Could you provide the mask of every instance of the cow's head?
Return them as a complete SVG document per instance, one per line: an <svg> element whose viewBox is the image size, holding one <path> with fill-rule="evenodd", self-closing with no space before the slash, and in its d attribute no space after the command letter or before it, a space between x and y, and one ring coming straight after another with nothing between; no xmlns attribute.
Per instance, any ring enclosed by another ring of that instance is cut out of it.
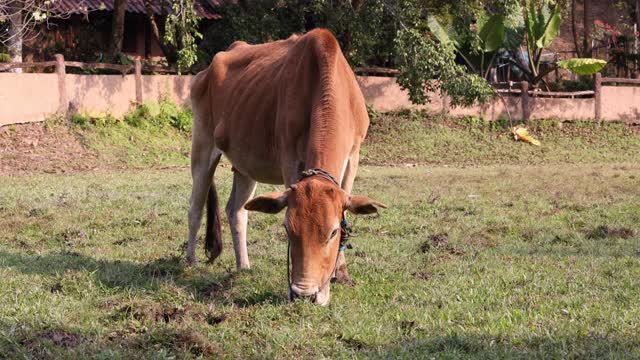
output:
<svg viewBox="0 0 640 360"><path fill-rule="evenodd" d="M245 205L245 209L269 213L277 213L287 207L284 225L289 239L292 268L290 294L290 298L310 298L315 304L327 305L330 298L330 279L335 269L340 244L341 226L344 211L349 211L355 214L369 214L376 213L379 207L386 208L386 205L363 196L351 196L329 180L319 177L307 177L285 191L269 193L255 198Z"/></svg>

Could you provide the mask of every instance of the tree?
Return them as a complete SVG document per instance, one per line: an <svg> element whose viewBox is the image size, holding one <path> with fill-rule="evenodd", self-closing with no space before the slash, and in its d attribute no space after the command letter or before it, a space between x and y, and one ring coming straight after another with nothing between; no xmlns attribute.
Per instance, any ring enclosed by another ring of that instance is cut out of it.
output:
<svg viewBox="0 0 640 360"><path fill-rule="evenodd" d="M19 1L14 1L6 4L5 10L6 18L8 22L8 30L7 37L4 43L6 44L13 62L22 62L23 29L25 26L23 20L23 6L24 4ZM18 73L22 72L22 68L16 68L11 71Z"/></svg>
<svg viewBox="0 0 640 360"><path fill-rule="evenodd" d="M591 45L593 28L592 30L592 13L591 0L583 0L583 16L582 20L583 24L582 38L582 42L580 45L580 35L578 31L578 20L576 14L577 4L577 0L572 0L571 3L572 30L573 34L573 39L576 53L578 57L592 57L592 49Z"/></svg>
<svg viewBox="0 0 640 360"><path fill-rule="evenodd" d="M144 0L146 13L151 25L152 33L153 37L159 44L168 62L177 64L180 70L185 70L190 68L197 60L197 40L201 39L202 35L199 30L200 18L196 12L192 0L171 0L171 8L165 8L165 0L160 0L160 7L164 13L166 9L166 20L162 31L153 11L154 0Z"/></svg>
<svg viewBox="0 0 640 360"><path fill-rule="evenodd" d="M583 0L584 2L583 24L584 28L582 56L585 57L592 57L591 40L592 27L591 4L591 0Z"/></svg>
<svg viewBox="0 0 640 360"><path fill-rule="evenodd" d="M195 11L192 0L173 0L173 4L172 13L168 14L165 25L164 43L173 46L177 51L177 64L179 69L189 69L197 60L197 40L202 39L202 35L199 31L200 18Z"/></svg>
<svg viewBox="0 0 640 360"><path fill-rule="evenodd" d="M119 54L121 53L124 33L125 13L126 12L127 0L114 0L114 5L112 19L112 23L111 42L109 50L109 57L113 59Z"/></svg>
<svg viewBox="0 0 640 360"><path fill-rule="evenodd" d="M25 39L33 39L39 34L39 26L48 26L49 19L54 18L66 18L70 17L73 11L69 10L60 10L57 0L0 0L0 25L5 25L8 31L0 33L0 44L7 46L13 62L22 62L22 45ZM22 69L15 69L14 72L20 72Z"/></svg>

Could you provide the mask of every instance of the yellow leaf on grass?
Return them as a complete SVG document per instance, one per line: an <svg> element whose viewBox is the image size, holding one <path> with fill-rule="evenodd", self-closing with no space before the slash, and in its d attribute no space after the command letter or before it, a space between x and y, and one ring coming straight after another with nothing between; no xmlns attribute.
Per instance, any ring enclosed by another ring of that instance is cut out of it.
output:
<svg viewBox="0 0 640 360"><path fill-rule="evenodd" d="M531 136L526 128L519 126L512 128L512 132L516 141L521 141L529 143L538 146L542 145L539 141Z"/></svg>

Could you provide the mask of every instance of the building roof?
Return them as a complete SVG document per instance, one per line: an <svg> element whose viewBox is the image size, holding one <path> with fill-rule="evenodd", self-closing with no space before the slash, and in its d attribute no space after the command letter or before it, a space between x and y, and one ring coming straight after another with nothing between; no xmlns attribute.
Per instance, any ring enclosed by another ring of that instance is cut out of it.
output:
<svg viewBox="0 0 640 360"><path fill-rule="evenodd" d="M52 12L57 12L69 14L86 14L93 11L112 11L114 6L114 0L55 0L53 4ZM219 19L222 17L213 9L217 6L221 5L221 0L194 0L194 9L199 16L204 19ZM171 0L151 0L151 6L155 15L162 15L172 12ZM126 8L126 12L131 13L146 14L145 4L145 0L127 0Z"/></svg>

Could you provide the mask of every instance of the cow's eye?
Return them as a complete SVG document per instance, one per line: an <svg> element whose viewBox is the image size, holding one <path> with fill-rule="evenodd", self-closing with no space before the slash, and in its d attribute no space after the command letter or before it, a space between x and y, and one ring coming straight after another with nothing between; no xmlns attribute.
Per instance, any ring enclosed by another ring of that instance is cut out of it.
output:
<svg viewBox="0 0 640 360"><path fill-rule="evenodd" d="M331 236L330 234L329 239L330 239L334 238L337 234L339 229L337 228L336 228L331 232Z"/></svg>

